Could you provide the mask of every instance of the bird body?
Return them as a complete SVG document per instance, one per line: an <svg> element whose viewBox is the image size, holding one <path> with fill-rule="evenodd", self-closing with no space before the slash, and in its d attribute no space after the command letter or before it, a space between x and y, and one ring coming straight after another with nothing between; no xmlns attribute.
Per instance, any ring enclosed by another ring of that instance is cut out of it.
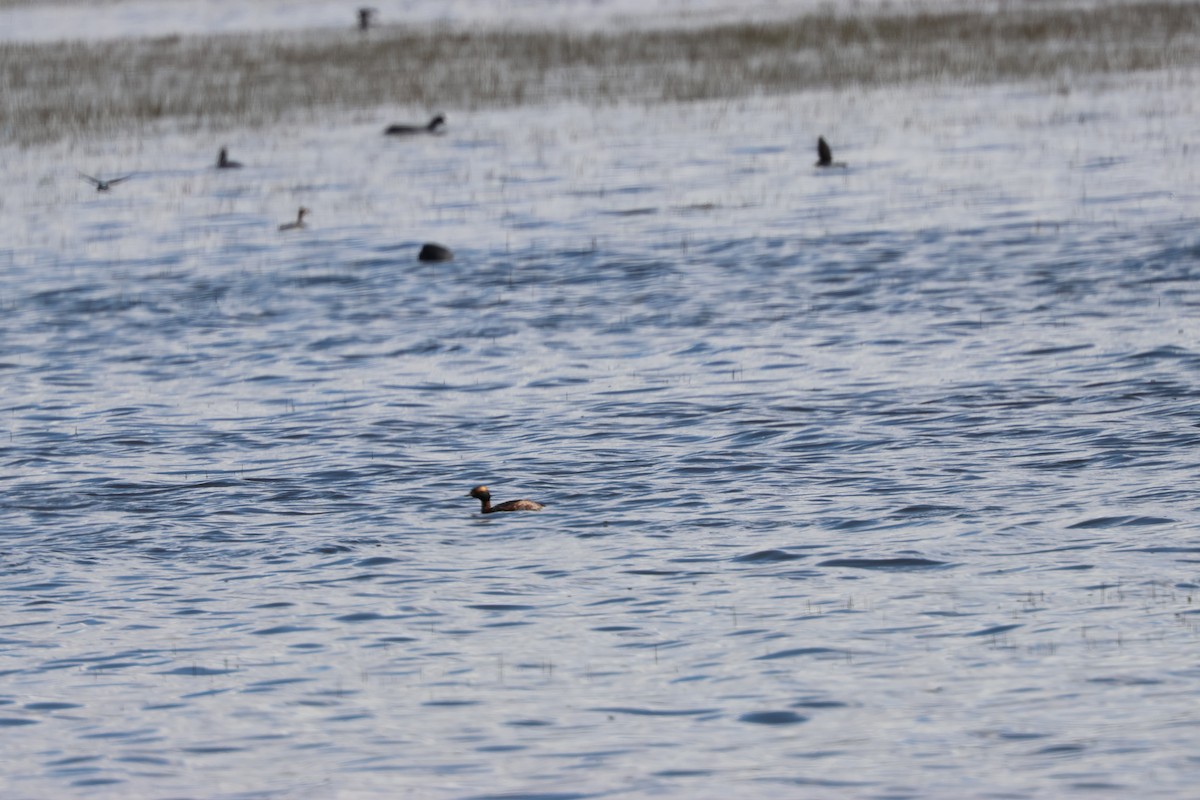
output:
<svg viewBox="0 0 1200 800"><path fill-rule="evenodd" d="M490 503L491 493L486 486L480 485L471 490L468 495L480 500L482 504L481 513L486 514L500 512L529 511L541 511L545 505L526 499L508 501L494 506Z"/></svg>
<svg viewBox="0 0 1200 800"><path fill-rule="evenodd" d="M384 131L385 135L404 136L427 133L434 134L441 133L446 123L444 115L438 114L432 118L426 126L403 124L394 124L387 127Z"/></svg>
<svg viewBox="0 0 1200 800"><path fill-rule="evenodd" d="M844 168L847 166L845 162L833 162L832 151L823 136L819 136L817 146L818 156L818 160L814 165L820 167L839 167Z"/></svg>
<svg viewBox="0 0 1200 800"><path fill-rule="evenodd" d="M285 231L301 229L305 228L304 216L308 213L308 209L304 207L299 207L297 215L297 219L292 222L281 224L278 229L280 231Z"/></svg>
<svg viewBox="0 0 1200 800"><path fill-rule="evenodd" d="M216 166L219 169L231 169L242 168L242 163L228 159L226 147L222 147L219 152L218 158Z"/></svg>

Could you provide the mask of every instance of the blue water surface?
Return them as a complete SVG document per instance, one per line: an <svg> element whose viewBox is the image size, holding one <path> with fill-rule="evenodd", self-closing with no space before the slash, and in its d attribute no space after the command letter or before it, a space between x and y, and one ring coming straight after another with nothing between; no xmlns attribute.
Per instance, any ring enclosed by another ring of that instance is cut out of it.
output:
<svg viewBox="0 0 1200 800"><path fill-rule="evenodd" d="M1200 244L1192 85L1177 76L1143 75L1065 93L1053 87L913 88L673 106L454 112L448 135L397 143L373 119L224 135L244 170L212 170L218 140L201 132L2 151L12 182L0 228L0 722L4 798L530 798L673 797L953 798L1190 797L1200 763L1197 447L1200 442ZM482 517L467 491L484 482L499 500L532 497L545 512ZM76 179L75 169L136 176L105 194ZM814 168L816 135L830 137L847 169ZM418 264L422 241L453 247L454 262ZM313 210L306 231L277 232L301 204Z"/></svg>

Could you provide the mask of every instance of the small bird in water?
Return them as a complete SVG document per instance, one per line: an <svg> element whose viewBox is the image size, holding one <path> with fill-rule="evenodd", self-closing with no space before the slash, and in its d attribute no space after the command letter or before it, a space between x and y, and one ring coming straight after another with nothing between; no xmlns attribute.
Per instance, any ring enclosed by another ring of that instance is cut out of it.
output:
<svg viewBox="0 0 1200 800"><path fill-rule="evenodd" d="M405 136L426 133L435 134L442 133L446 122L444 115L438 114L432 118L426 126L402 124L392 124L384 130L385 135L392 135Z"/></svg>
<svg viewBox="0 0 1200 800"><path fill-rule="evenodd" d="M359 30L365 33L369 30L373 21L373 17L377 13L376 9L369 7L361 7L357 10Z"/></svg>
<svg viewBox="0 0 1200 800"><path fill-rule="evenodd" d="M78 173L80 178L85 180L94 185L98 192L103 192L108 191L111 187L132 177L132 174L117 178L102 180L82 173Z"/></svg>
<svg viewBox="0 0 1200 800"><path fill-rule="evenodd" d="M508 501L492 507L490 500L491 496L487 486L480 485L471 490L468 495L480 500L482 504L481 513L486 514L497 512L528 511L539 511L543 509L544 505L533 501L524 499Z"/></svg>
<svg viewBox="0 0 1200 800"><path fill-rule="evenodd" d="M216 168L221 169L233 169L240 168L243 166L240 162L229 160L226 147L221 147L219 153Z"/></svg>
<svg viewBox="0 0 1200 800"><path fill-rule="evenodd" d="M296 220L292 222L281 224L278 229L280 231L296 230L305 228L304 217L308 213L308 209L304 207L299 207Z"/></svg>
<svg viewBox="0 0 1200 800"><path fill-rule="evenodd" d="M820 167L841 167L843 168L847 166L845 162L834 162L831 148L823 137L819 135L817 147L818 155L818 160L814 165Z"/></svg>
<svg viewBox="0 0 1200 800"><path fill-rule="evenodd" d="M418 255L418 260L424 262L442 262L454 260L453 252L449 249L441 245L434 243L425 243L422 247Z"/></svg>

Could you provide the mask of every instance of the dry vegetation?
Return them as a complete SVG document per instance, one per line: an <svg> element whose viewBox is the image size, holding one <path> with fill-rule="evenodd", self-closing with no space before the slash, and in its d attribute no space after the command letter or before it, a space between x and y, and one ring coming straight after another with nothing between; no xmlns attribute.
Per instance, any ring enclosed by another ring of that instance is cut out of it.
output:
<svg viewBox="0 0 1200 800"><path fill-rule="evenodd" d="M91 43L0 44L0 136L10 141L37 142L66 136L110 134L167 122L188 126L256 125L336 109L362 109L398 105L426 109L466 109L572 100L595 105L624 101L673 101L925 81L974 83L1035 78L1069 79L1087 73L1194 67L1200 64L1200 17L1193 4L1147 3L1079 9L1022 4L991 12L921 12L855 17L820 14L771 23L722 25L699 29L574 33L555 31L474 31L380 27L366 37L347 31L184 37Z"/></svg>

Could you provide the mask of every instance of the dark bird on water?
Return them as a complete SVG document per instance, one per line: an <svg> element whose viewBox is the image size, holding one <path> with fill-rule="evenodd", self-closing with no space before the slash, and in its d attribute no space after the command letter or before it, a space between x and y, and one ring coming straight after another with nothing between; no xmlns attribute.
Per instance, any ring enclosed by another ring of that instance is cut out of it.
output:
<svg viewBox="0 0 1200 800"><path fill-rule="evenodd" d="M369 7L361 7L357 10L358 20L358 28L364 33L368 31L373 21L373 17L377 13L376 9Z"/></svg>
<svg viewBox="0 0 1200 800"><path fill-rule="evenodd" d="M418 260L424 262L443 262L453 260L453 254L451 250L441 245L434 243L425 243L422 247L418 255Z"/></svg>
<svg viewBox="0 0 1200 800"><path fill-rule="evenodd" d="M132 177L132 174L117 178L102 180L82 173L78 173L80 178L94 185L98 192L108 191L111 187Z"/></svg>
<svg viewBox="0 0 1200 800"><path fill-rule="evenodd" d="M242 164L239 162L231 160L228 157L226 148L222 147L219 151L218 159L216 164L216 168L223 169L228 169L241 168Z"/></svg>
<svg viewBox="0 0 1200 800"><path fill-rule="evenodd" d="M306 228L304 218L308 212L308 209L304 207L299 207L296 220L292 222L281 224L278 229L280 231L286 231Z"/></svg>
<svg viewBox="0 0 1200 800"><path fill-rule="evenodd" d="M441 114L436 114L427 125L394 124L387 127L384 131L385 135L390 135L403 136L427 133L434 134L442 133L446 123L445 117Z"/></svg>
<svg viewBox="0 0 1200 800"><path fill-rule="evenodd" d="M487 514L497 512L528 511L539 511L543 509L544 505L530 500L524 499L508 501L492 507L490 492L486 486L480 485L471 490L468 495L480 500L482 504L481 513Z"/></svg>
<svg viewBox="0 0 1200 800"><path fill-rule="evenodd" d="M846 162L834 162L831 149L823 136L819 136L817 145L818 159L814 166L823 167L846 167Z"/></svg>

